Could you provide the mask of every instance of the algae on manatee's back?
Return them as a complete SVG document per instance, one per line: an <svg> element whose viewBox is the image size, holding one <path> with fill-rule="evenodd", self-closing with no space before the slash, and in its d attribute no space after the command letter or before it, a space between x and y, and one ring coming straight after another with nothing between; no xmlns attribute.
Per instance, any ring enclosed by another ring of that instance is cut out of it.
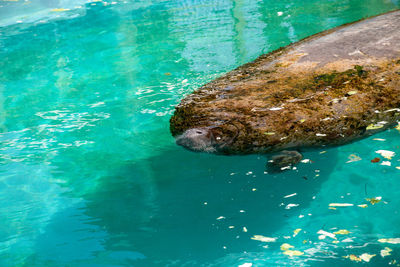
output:
<svg viewBox="0 0 400 267"><path fill-rule="evenodd" d="M316 147L324 145L338 145L350 142L388 128L400 118L400 11L394 11L320 33L288 46L261 56L254 61L246 64L203 86L182 100L170 121L171 132L177 139L177 143L191 150L230 154L260 153L305 147Z"/></svg>

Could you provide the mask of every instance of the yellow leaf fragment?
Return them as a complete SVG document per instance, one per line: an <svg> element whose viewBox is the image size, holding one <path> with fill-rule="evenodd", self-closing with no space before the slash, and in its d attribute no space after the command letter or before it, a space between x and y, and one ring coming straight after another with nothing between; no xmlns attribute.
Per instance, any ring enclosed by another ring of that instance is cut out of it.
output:
<svg viewBox="0 0 400 267"><path fill-rule="evenodd" d="M303 229L299 228L294 230L294 236L293 234L294 237Z"/></svg>
<svg viewBox="0 0 400 267"><path fill-rule="evenodd" d="M57 8L55 9L50 10L53 12L59 12L68 11L71 9Z"/></svg>
<svg viewBox="0 0 400 267"><path fill-rule="evenodd" d="M385 243L396 244L400 244L400 238L382 238L384 239L379 239L378 242Z"/></svg>
<svg viewBox="0 0 400 267"><path fill-rule="evenodd" d="M361 204L356 206L363 208L367 208L369 206L366 204Z"/></svg>
<svg viewBox="0 0 400 267"><path fill-rule="evenodd" d="M353 254L347 256L343 256L344 258L348 258L352 261L362 262L361 261L361 259L355 255Z"/></svg>
<svg viewBox="0 0 400 267"><path fill-rule="evenodd" d="M374 130L379 129L383 127L383 125L379 124L373 125L375 124L371 124L369 125L368 125L366 129L369 130Z"/></svg>
<svg viewBox="0 0 400 267"><path fill-rule="evenodd" d="M398 125L394 128L399 131L400 131L400 123L398 123Z"/></svg>
<svg viewBox="0 0 400 267"><path fill-rule="evenodd" d="M351 95L357 94L357 91L350 91L346 94Z"/></svg>
<svg viewBox="0 0 400 267"><path fill-rule="evenodd" d="M335 232L334 233L334 234L345 235L349 234L350 232L348 230L342 229L343 230L339 230Z"/></svg>
<svg viewBox="0 0 400 267"><path fill-rule="evenodd" d="M376 254L372 254L364 253L358 257L360 258L360 259L366 262L369 262L371 259L372 258L376 256Z"/></svg>
<svg viewBox="0 0 400 267"><path fill-rule="evenodd" d="M386 248L380 251L380 255L383 257L391 255L390 252L393 250L388 247L384 247Z"/></svg>
<svg viewBox="0 0 400 267"><path fill-rule="evenodd" d="M264 132L265 135L275 135L275 132Z"/></svg>
<svg viewBox="0 0 400 267"><path fill-rule="evenodd" d="M383 197L376 197L374 198L366 198L366 201L368 201L373 205L374 205L380 202L382 198Z"/></svg>
<svg viewBox="0 0 400 267"><path fill-rule="evenodd" d="M305 122L305 119L301 119L300 122L301 123Z"/></svg>
<svg viewBox="0 0 400 267"><path fill-rule="evenodd" d="M285 243L281 245L280 248L283 252L284 251L288 250L292 248L293 248L295 247L287 243Z"/></svg>
<svg viewBox="0 0 400 267"><path fill-rule="evenodd" d="M286 255L293 257L291 256L300 256L304 254L303 252L295 250L287 250L282 253Z"/></svg>
<svg viewBox="0 0 400 267"><path fill-rule="evenodd" d="M338 240L334 240L333 239L332 243L336 244L340 242Z"/></svg>
<svg viewBox="0 0 400 267"><path fill-rule="evenodd" d="M358 161L362 160L359 156L355 154L351 154L350 156L349 154L348 161L345 163L349 163Z"/></svg>
<svg viewBox="0 0 400 267"><path fill-rule="evenodd" d="M263 242L275 242L277 238L266 237L261 235L254 235L254 236L250 238L253 240L255 240Z"/></svg>
<svg viewBox="0 0 400 267"><path fill-rule="evenodd" d="M329 209L334 210L338 210L334 207L329 207Z"/></svg>

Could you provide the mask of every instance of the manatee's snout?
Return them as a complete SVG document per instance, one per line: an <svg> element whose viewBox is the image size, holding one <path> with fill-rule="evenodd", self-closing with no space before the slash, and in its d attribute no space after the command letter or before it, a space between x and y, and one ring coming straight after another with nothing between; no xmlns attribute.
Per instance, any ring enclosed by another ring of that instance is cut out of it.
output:
<svg viewBox="0 0 400 267"><path fill-rule="evenodd" d="M208 128L194 128L186 130L182 135L181 135L176 138L176 143L188 149L193 151L206 152L215 152L214 143L214 137L211 130Z"/></svg>

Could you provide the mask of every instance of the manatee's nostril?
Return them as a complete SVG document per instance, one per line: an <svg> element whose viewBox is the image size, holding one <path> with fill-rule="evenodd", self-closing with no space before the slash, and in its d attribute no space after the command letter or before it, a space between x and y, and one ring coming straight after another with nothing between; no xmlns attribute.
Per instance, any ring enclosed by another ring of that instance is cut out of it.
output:
<svg viewBox="0 0 400 267"><path fill-rule="evenodd" d="M196 131L197 134L203 134L203 132L201 131Z"/></svg>

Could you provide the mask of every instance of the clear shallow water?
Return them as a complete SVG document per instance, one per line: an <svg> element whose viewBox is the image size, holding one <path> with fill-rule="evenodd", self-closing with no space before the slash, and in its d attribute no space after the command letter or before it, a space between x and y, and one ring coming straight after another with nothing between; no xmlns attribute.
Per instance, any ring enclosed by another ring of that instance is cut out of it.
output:
<svg viewBox="0 0 400 267"><path fill-rule="evenodd" d="M171 2L167 1L103 2L88 3L77 9L60 5L55 8L72 8L68 11L50 11L44 15L27 15L19 22L0 27L0 266L238 266L247 262L257 266L350 266L361 264L342 257L347 255L376 254L368 265L383 266L400 260L400 245L379 243L377 239L400 237L400 222L398 189L400 185L400 132L393 129L347 146L327 150L304 153L313 163L301 163L296 170L273 175L264 173L265 157L256 155L228 157L193 153L176 146L169 132L169 119L175 106L184 96L203 84L260 55L320 31L348 22L398 8L396 1L336 1L199 1ZM390 160L391 166L370 163L380 149L393 151L397 154ZM285 256L279 247L286 242L305 254L297 257ZM318 230L333 232L344 228L352 233L319 239ZM255 235L278 238L273 244L250 239ZM329 209L329 203L350 203L356 206ZM382 202L372 205L364 199L382 196ZM392 249L391 255L383 258L379 254L386 246ZM356 154L362 160L347 163L351 154ZM8 6L1 2L3 15ZM294 230L302 228L300 232L294 237ZM369 204L365 209L358 204Z"/></svg>

